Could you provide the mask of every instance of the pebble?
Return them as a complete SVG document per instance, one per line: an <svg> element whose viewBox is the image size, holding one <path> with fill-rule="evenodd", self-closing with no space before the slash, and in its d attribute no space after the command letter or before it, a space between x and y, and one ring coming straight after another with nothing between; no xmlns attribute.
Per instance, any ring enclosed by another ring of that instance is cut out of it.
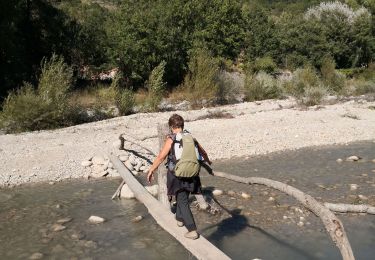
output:
<svg viewBox="0 0 375 260"><path fill-rule="evenodd" d="M132 171L131 171L134 176L138 176L139 172L138 174L138 171L134 170Z"/></svg>
<svg viewBox="0 0 375 260"><path fill-rule="evenodd" d="M346 161L357 161L362 158L359 157L354 155L352 156L350 156L346 158Z"/></svg>
<svg viewBox="0 0 375 260"><path fill-rule="evenodd" d="M252 196L244 192L242 192L241 195L242 198L246 199L250 199L251 197Z"/></svg>
<svg viewBox="0 0 375 260"><path fill-rule="evenodd" d="M373 159L372 162L375 163L375 159Z"/></svg>
<svg viewBox="0 0 375 260"><path fill-rule="evenodd" d="M97 216L89 216L91 217L87 220L91 223L94 224L99 224L105 222L105 219L101 217Z"/></svg>
<svg viewBox="0 0 375 260"><path fill-rule="evenodd" d="M34 253L28 258L31 260L33 260L42 259L44 255L42 253L38 252Z"/></svg>
<svg viewBox="0 0 375 260"><path fill-rule="evenodd" d="M304 226L304 222L300 221L296 224L300 227Z"/></svg>
<svg viewBox="0 0 375 260"><path fill-rule="evenodd" d="M52 231L57 232L61 231L66 229L66 227L60 224L53 224L51 228Z"/></svg>
<svg viewBox="0 0 375 260"><path fill-rule="evenodd" d="M270 197L269 196L268 201L272 201L270 202L275 201L275 198L271 197Z"/></svg>
<svg viewBox="0 0 375 260"><path fill-rule="evenodd" d="M344 161L340 158L339 158L335 161L338 163L340 163Z"/></svg>
<svg viewBox="0 0 375 260"><path fill-rule="evenodd" d="M219 196L223 194L223 191L218 189L214 189L212 192L213 195L215 196Z"/></svg>
<svg viewBox="0 0 375 260"><path fill-rule="evenodd" d="M120 155L119 157L120 161L125 162L129 159L129 156L127 155Z"/></svg>
<svg viewBox="0 0 375 260"><path fill-rule="evenodd" d="M305 220L305 218L301 216L300 218L299 218L301 222Z"/></svg>
<svg viewBox="0 0 375 260"><path fill-rule="evenodd" d="M144 171L148 168L147 167L143 165L144 166L141 166L139 170L143 172L146 172Z"/></svg>
<svg viewBox="0 0 375 260"><path fill-rule="evenodd" d="M82 161L81 164L83 167L88 167L92 165L93 163L90 161Z"/></svg>
<svg viewBox="0 0 375 260"><path fill-rule="evenodd" d="M75 240L79 240L84 238L86 236L82 233L76 232L78 233L73 233L71 236L72 239Z"/></svg>
<svg viewBox="0 0 375 260"><path fill-rule="evenodd" d="M283 218L284 220L288 219L288 217L284 215Z"/></svg>
<svg viewBox="0 0 375 260"><path fill-rule="evenodd" d="M362 200L368 200L368 197L360 194L359 196L358 194L358 198Z"/></svg>
<svg viewBox="0 0 375 260"><path fill-rule="evenodd" d="M98 165L104 165L105 163L105 161L104 157L100 156L94 156L92 159L92 163Z"/></svg>
<svg viewBox="0 0 375 260"><path fill-rule="evenodd" d="M131 159L127 160L124 164L128 169L128 170L132 171L134 168L130 160Z"/></svg>
<svg viewBox="0 0 375 260"><path fill-rule="evenodd" d="M49 185L54 185L56 183L52 182L49 182Z"/></svg>
<svg viewBox="0 0 375 260"><path fill-rule="evenodd" d="M230 190L226 193L230 196L235 196L236 194L234 191Z"/></svg>
<svg viewBox="0 0 375 260"><path fill-rule="evenodd" d="M370 171L374 172L372 173L375 173L375 169L374 169Z"/></svg>
<svg viewBox="0 0 375 260"><path fill-rule="evenodd" d="M350 184L350 190L353 191L357 190L358 189L358 185L356 184Z"/></svg>
<svg viewBox="0 0 375 260"><path fill-rule="evenodd" d="M72 218L66 217L68 218L64 218L57 220L57 223L62 224L68 223L68 222L72 221Z"/></svg>
<svg viewBox="0 0 375 260"><path fill-rule="evenodd" d="M121 189L120 194L120 198L130 199L135 198L135 195L134 194L130 189L126 183Z"/></svg>
<svg viewBox="0 0 375 260"><path fill-rule="evenodd" d="M97 248L97 243L93 241L86 241L84 244L85 247L90 248Z"/></svg>
<svg viewBox="0 0 375 260"><path fill-rule="evenodd" d="M142 221L144 217L140 215L141 216L138 216L132 219L132 222L136 223L141 221L141 219Z"/></svg>
<svg viewBox="0 0 375 260"><path fill-rule="evenodd" d="M135 167L134 166L135 171L139 172L142 165L142 161L138 161Z"/></svg>

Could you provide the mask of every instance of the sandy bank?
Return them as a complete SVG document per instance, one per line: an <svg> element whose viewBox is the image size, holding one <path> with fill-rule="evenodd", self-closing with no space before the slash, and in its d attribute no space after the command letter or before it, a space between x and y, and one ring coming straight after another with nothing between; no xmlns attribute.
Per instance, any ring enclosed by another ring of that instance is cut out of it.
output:
<svg viewBox="0 0 375 260"><path fill-rule="evenodd" d="M277 151L295 149L311 146L346 143L363 140L375 140L375 102L368 102L364 100L351 101L319 107L313 107L304 110L296 107L293 100L268 100L261 102L252 102L214 108L179 112L187 121L186 126L207 150L212 159L220 159L241 156L249 156ZM113 144L121 133L128 133L139 139L156 136L156 124L165 122L173 112L138 114L56 130L27 133L16 135L0 135L0 153L1 165L0 186L11 186L29 182L52 181L58 181L68 178L78 178L87 176L89 170L80 164L87 157L114 150ZM225 119L198 119L214 111L221 111L232 114L235 118ZM157 152L157 138L148 138L140 143L152 150Z"/></svg>

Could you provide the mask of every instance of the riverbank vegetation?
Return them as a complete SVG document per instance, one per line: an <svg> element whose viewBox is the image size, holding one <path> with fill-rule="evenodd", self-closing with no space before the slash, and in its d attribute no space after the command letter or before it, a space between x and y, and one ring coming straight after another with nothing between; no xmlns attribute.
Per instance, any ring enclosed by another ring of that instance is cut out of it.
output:
<svg viewBox="0 0 375 260"><path fill-rule="evenodd" d="M375 55L375 3L371 1L355 0L328 2L313 0L296 1L234 0L193 1L173 0L142 1L40 0L31 1L18 0L5 2L1 11L0 30L1 39L0 44L0 99L2 103L0 115L0 127L8 132L16 132L59 127L128 114L139 111L146 112L166 109L166 103L176 103L187 100L192 108L247 101L294 96L301 105L317 105L327 95L349 96L375 93L375 66L373 62Z"/></svg>

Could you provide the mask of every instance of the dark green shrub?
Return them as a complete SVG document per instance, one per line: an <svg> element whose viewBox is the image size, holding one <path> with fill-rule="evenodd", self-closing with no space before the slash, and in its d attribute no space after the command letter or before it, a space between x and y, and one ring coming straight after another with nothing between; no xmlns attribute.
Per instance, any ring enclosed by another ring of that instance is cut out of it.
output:
<svg viewBox="0 0 375 260"><path fill-rule="evenodd" d="M162 61L158 66L153 69L146 84L148 91L148 96L146 102L146 104L148 108L148 110L153 111L157 111L160 103L166 90L166 82L164 82L164 78L166 62Z"/></svg>
<svg viewBox="0 0 375 260"><path fill-rule="evenodd" d="M271 57L267 56L265 57L256 59L253 64L252 67L253 67L253 71L256 73L260 71L263 71L267 73L272 73L276 71L277 67L276 63L275 63Z"/></svg>
<svg viewBox="0 0 375 260"><path fill-rule="evenodd" d="M336 64L334 60L330 57L326 57L325 59L324 57L321 67L321 72L322 78L324 85L330 89L331 90L337 93L341 91L344 87L346 78L345 78L344 74L341 73L336 71L335 66L336 68Z"/></svg>

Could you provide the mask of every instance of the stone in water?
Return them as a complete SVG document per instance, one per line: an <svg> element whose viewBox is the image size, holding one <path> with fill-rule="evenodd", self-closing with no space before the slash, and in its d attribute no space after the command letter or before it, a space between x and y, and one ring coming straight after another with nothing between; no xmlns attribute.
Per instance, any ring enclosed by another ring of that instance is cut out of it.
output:
<svg viewBox="0 0 375 260"><path fill-rule="evenodd" d="M105 219L98 216L89 216L91 217L87 220L91 223L94 224L99 224L104 222L105 220Z"/></svg>
<svg viewBox="0 0 375 260"><path fill-rule="evenodd" d="M214 189L216 190L213 190L212 194L215 196L219 196L223 194L223 191L218 189Z"/></svg>

